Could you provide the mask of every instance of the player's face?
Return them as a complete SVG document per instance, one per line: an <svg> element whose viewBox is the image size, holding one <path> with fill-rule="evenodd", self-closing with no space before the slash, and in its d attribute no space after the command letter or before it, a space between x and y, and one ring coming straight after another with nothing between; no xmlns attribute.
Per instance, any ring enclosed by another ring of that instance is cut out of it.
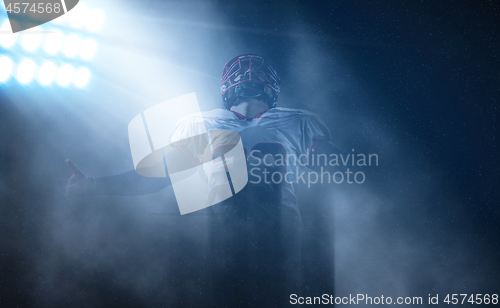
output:
<svg viewBox="0 0 500 308"><path fill-rule="evenodd" d="M261 113L267 110L269 110L269 106L266 102L259 98L245 97L239 97L234 103L230 110L236 111L245 116L249 118L252 118Z"/></svg>
<svg viewBox="0 0 500 308"><path fill-rule="evenodd" d="M253 80L259 81L264 83L268 83L269 79L267 75L261 70L257 68L253 67L243 71L241 71L235 76L234 81L235 82L252 79Z"/></svg>

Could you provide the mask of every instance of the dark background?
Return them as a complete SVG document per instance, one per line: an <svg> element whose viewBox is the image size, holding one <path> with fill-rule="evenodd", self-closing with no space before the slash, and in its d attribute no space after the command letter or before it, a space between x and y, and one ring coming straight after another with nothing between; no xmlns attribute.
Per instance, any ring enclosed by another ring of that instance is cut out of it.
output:
<svg viewBox="0 0 500 308"><path fill-rule="evenodd" d="M121 173L133 168L128 146L127 123L139 112L169 98L195 91L204 111L220 106L218 77L225 62L237 54L252 52L268 56L275 62L282 77L281 106L306 109L319 113L330 128L333 141L345 149L353 148L358 153L378 153L380 166L363 169L368 179L361 185L320 185L297 188L306 230L303 257L303 296L366 294L373 296L422 296L452 293L500 293L500 270L497 123L500 74L499 55L499 5L494 1L316 1L262 2L182 1L120 1L101 4L108 18L99 37L102 46L92 66L93 80L85 90L40 87L36 82L22 87L13 80L0 87L0 307L49 306L199 306L203 299L218 297L205 278L206 218L194 215L180 217L170 188L160 193L142 197L92 197L69 199L54 195L54 181L68 176L63 160L70 158L89 175L98 176Z"/></svg>

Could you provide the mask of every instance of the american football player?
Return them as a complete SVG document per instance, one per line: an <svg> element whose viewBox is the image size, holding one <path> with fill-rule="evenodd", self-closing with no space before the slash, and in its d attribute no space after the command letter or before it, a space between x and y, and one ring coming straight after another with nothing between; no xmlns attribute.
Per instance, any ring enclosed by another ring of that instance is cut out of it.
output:
<svg viewBox="0 0 500 308"><path fill-rule="evenodd" d="M293 186L305 165L286 157L310 157L310 153L332 153L338 149L330 142L330 133L323 121L316 114L303 110L277 107L280 85L280 80L274 65L262 56L251 54L244 54L233 58L224 66L220 89L224 108L186 117L178 124L172 137L173 141L191 137L198 130L232 130L240 135L245 151L250 180L244 189L232 197L209 208L216 213L218 227L215 233L218 252L214 259L222 260L220 284L226 286L225 292L235 297L244 297L251 301L249 294L256 296L272 296L279 293L284 294L297 289L300 281L300 241L301 217ZM157 192L171 184L169 178L151 178L139 176L134 170L118 175L95 178L86 176L68 159L68 165L73 174L67 181L66 195L91 195L98 194L121 195L139 195ZM281 303L286 302L286 298L281 297ZM282 176L268 177L277 173Z"/></svg>

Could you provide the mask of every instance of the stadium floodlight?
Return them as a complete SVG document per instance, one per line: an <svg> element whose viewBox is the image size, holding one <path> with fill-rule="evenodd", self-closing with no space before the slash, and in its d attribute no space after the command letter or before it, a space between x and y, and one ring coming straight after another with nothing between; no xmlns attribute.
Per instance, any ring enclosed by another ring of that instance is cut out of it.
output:
<svg viewBox="0 0 500 308"><path fill-rule="evenodd" d="M92 39L87 39L83 44L81 51L81 57L86 60L89 60L95 54L97 47L97 43Z"/></svg>
<svg viewBox="0 0 500 308"><path fill-rule="evenodd" d="M65 64L67 65L62 66L58 74L57 81L59 85L64 86L68 85L71 81L73 79L74 69L71 65Z"/></svg>
<svg viewBox="0 0 500 308"><path fill-rule="evenodd" d="M90 73L88 69L86 68L80 68L76 73L74 82L77 87L83 87L87 84L90 77Z"/></svg>
<svg viewBox="0 0 500 308"><path fill-rule="evenodd" d="M64 37L62 33L58 31L57 31L49 33L46 37L44 47L46 52L52 55L57 53L60 49L62 45Z"/></svg>
<svg viewBox="0 0 500 308"><path fill-rule="evenodd" d="M54 79L56 75L57 69L56 65L51 62L47 62L41 66L38 77L39 82L43 85L49 85Z"/></svg>
<svg viewBox="0 0 500 308"><path fill-rule="evenodd" d="M1 58L0 56L0 82L5 82L11 75L13 67L13 63L11 59L10 58L6 56L2 56Z"/></svg>
<svg viewBox="0 0 500 308"><path fill-rule="evenodd" d="M81 41L80 37L74 34L69 36L66 40L64 47L64 53L66 56L71 58L75 56L78 52L80 48L81 42Z"/></svg>
<svg viewBox="0 0 500 308"><path fill-rule="evenodd" d="M90 15L87 22L87 29L93 32L98 31L101 26L104 20L104 15L102 11L100 10L94 10Z"/></svg>
<svg viewBox="0 0 500 308"><path fill-rule="evenodd" d="M22 42L22 46L28 51L34 51L39 45L42 38L42 33L40 27L36 27L29 30L26 30L24 34L23 35Z"/></svg>
<svg viewBox="0 0 500 308"><path fill-rule="evenodd" d="M0 45L4 47L4 48L8 48L12 46L16 41L18 36L18 33L12 33L12 30L9 21L7 21L1 26L0 31Z"/></svg>
<svg viewBox="0 0 500 308"><path fill-rule="evenodd" d="M35 63L32 60L29 59L22 61L18 68L17 73L17 78L19 82L25 84L31 81L35 73L36 67Z"/></svg>
<svg viewBox="0 0 500 308"><path fill-rule="evenodd" d="M79 28L83 26L85 22L88 17L88 10L87 6L83 3L79 3L71 12L69 12L70 23L72 27Z"/></svg>

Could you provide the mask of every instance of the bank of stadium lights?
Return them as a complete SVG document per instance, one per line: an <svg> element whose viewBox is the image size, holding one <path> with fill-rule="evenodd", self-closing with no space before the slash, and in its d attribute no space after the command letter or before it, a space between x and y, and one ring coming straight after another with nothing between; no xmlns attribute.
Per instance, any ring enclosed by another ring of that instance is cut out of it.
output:
<svg viewBox="0 0 500 308"><path fill-rule="evenodd" d="M7 83L11 78L22 84L28 84L36 79L42 86L49 86L55 84L64 87L72 85L82 89L90 79L91 73L85 66L97 52L98 44L91 36L103 25L104 15L101 10L90 10L84 3L79 3L75 8L66 14L46 24L18 33L12 33L9 21L7 20L0 24L0 46L7 51L0 54L0 83ZM44 58L39 64L29 57L36 54L35 59ZM10 54L23 56L9 56L9 50L13 50Z"/></svg>

